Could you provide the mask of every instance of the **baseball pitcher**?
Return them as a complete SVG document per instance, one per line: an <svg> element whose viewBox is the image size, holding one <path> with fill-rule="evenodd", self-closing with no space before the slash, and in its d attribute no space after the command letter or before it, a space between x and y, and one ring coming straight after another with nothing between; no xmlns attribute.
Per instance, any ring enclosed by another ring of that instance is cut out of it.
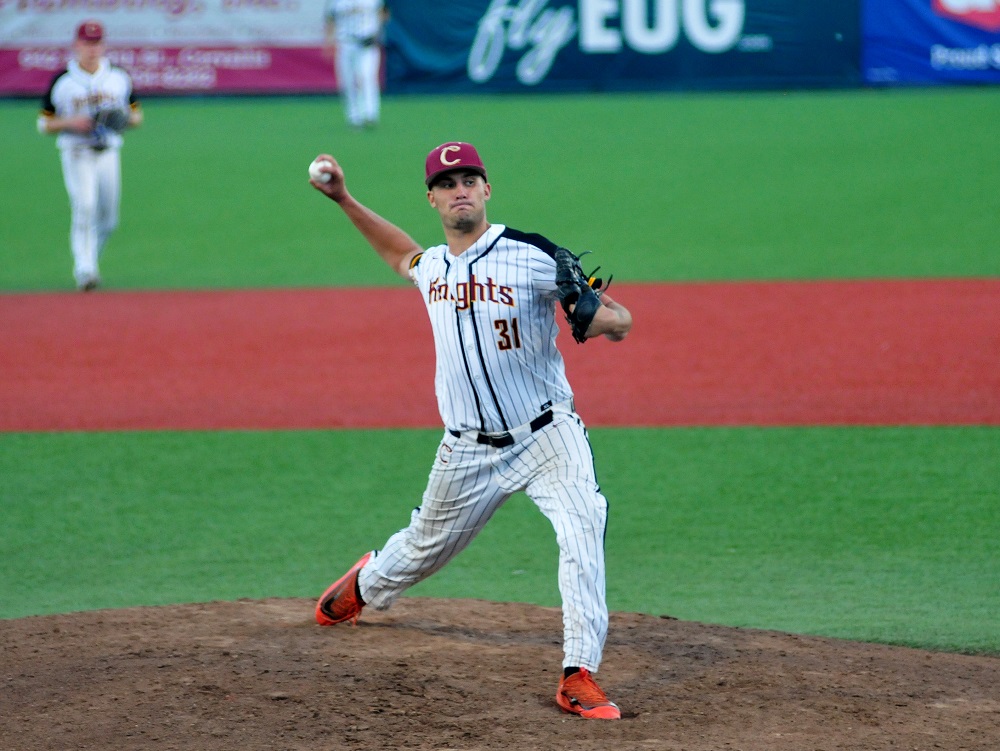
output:
<svg viewBox="0 0 1000 751"><path fill-rule="evenodd" d="M620 710L595 683L608 628L605 583L604 541L608 504L598 485L586 429L575 409L561 354L557 347L557 310L567 316L578 343L600 336L616 342L625 338L633 325L629 311L606 294L603 282L583 273L577 256L541 236L487 221L486 204L492 194L485 167L473 145L452 141L433 149L425 160L425 181L429 204L440 216L446 243L424 250L406 233L357 201L348 191L342 169L330 155L320 155L322 174L314 175L309 182L336 203L386 263L420 290L431 322L436 353L435 388L444 431L420 506L411 515L409 525L390 537L380 550L366 553L318 599L315 616L322 626L357 620L365 604L384 610L407 588L433 574L467 546L506 500L523 490L553 524L559 549L558 582L563 604L564 640L563 674L555 698L562 710L591 719L619 719Z"/></svg>

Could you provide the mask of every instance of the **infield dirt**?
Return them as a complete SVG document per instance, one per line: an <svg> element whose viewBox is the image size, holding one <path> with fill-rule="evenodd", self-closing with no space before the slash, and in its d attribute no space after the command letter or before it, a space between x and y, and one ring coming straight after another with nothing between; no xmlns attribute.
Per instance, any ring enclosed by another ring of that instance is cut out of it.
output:
<svg viewBox="0 0 1000 751"><path fill-rule="evenodd" d="M433 389L433 343L420 296L408 287L386 289L339 289L208 292L102 292L90 295L0 295L0 345L5 367L0 369L0 430L233 429L440 426ZM599 340L577 346L565 331L559 336L581 415L589 426L729 425L1000 425L1000 280L617 285L615 295L632 310L637 324L621 346Z"/></svg>
<svg viewBox="0 0 1000 751"><path fill-rule="evenodd" d="M589 721L562 713L553 702L561 659L559 610L515 604L403 597L389 612L364 614L358 626L317 627L311 599L244 601L34 617L0 622L0 665L3 677L0 748L16 751L116 750L281 751L420 749L525 749L743 751L872 751L930 749L993 751L1000 747L1000 660L698 624L645 615L614 613L600 683L624 711L621 722Z"/></svg>

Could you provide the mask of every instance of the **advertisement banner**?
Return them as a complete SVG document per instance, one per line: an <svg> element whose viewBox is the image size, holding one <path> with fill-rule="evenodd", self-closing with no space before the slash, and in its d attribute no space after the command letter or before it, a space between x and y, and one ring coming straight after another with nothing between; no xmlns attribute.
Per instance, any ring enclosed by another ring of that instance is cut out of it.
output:
<svg viewBox="0 0 1000 751"><path fill-rule="evenodd" d="M404 92L468 91L784 88L859 85L860 18L856 3L814 3L801 0L501 0L469 0L461 5L417 2L394 4L387 72L389 88Z"/></svg>
<svg viewBox="0 0 1000 751"><path fill-rule="evenodd" d="M857 3L815 3L804 0L464 0L461 4L436 0L389 1L392 17L386 29L385 87L392 93L423 93L778 88L860 86L860 17ZM334 71L322 53L324 0L0 0L0 95L40 95L68 58L73 30L82 20L93 18L106 25L110 59L130 71L140 93L334 92Z"/></svg>
<svg viewBox="0 0 1000 751"><path fill-rule="evenodd" d="M863 11L863 46L862 65L864 81L874 85L913 84L1000 83L1000 0L896 0L890 3L883 0L865 0Z"/></svg>
<svg viewBox="0 0 1000 751"><path fill-rule="evenodd" d="M0 95L41 95L70 58L72 37L76 27L84 20L95 19L105 25L109 59L130 72L137 92L146 93L327 92L335 89L334 70L322 53L324 0L0 0Z"/></svg>

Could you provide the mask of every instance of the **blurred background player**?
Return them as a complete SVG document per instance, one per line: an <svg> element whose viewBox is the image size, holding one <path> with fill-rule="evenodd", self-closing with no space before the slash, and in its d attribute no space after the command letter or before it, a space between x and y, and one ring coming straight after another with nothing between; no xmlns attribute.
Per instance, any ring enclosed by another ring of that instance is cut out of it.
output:
<svg viewBox="0 0 1000 751"><path fill-rule="evenodd" d="M71 206L70 244L74 259L74 275L78 289L85 291L93 290L100 284L99 259L105 243L118 224L121 187L120 150L124 140L120 133L98 126L95 118L100 110L115 108L128 111L127 127L138 127L144 118L134 95L130 76L122 69L111 64L105 56L104 29L98 21L85 21L78 27L73 45L74 59L70 60L66 69L56 75L44 97L38 123L39 132L58 135L57 146L60 150L64 180Z"/></svg>
<svg viewBox="0 0 1000 751"><path fill-rule="evenodd" d="M380 113L380 66L382 54L383 28L389 16L382 0L327 0L325 12L325 56L334 63L338 86L342 97L347 124L355 128L371 128L378 124Z"/></svg>

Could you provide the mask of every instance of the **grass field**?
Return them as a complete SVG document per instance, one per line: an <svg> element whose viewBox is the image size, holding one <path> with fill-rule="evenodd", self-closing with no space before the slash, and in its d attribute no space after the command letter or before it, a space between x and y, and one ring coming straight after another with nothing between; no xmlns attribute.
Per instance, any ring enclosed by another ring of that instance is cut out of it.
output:
<svg viewBox="0 0 1000 751"><path fill-rule="evenodd" d="M512 226L539 231L572 248L593 250L624 280L789 279L1000 275L996 244L1000 199L995 187L1000 165L994 134L1000 115L1000 91L993 89L890 91L475 98L399 98L386 101L383 128L357 134L343 126L338 102L330 99L155 99L146 102L146 126L130 134L123 156L125 181L121 228L107 249L103 267L108 286L130 288L360 285L396 283L332 208L306 184L306 167L316 152L327 151L341 158L354 193L428 245L440 241L436 215L426 205L422 182L423 157L434 144L458 138L477 143L487 163L494 189L489 216ZM10 140L4 158L5 221L0 226L0 290L69 289L68 208L53 140L34 131L35 101L0 102L0 121Z"/></svg>
<svg viewBox="0 0 1000 751"><path fill-rule="evenodd" d="M597 250L601 263L625 281L999 276L1000 159L995 143L1000 91L989 88L933 91L388 99L381 130L356 134L343 127L338 103L328 99L171 99L146 101L147 125L127 137L123 221L102 262L107 288L212 288L396 284L396 280L306 182L306 165L319 150L339 155L357 196L428 244L439 241L440 228L422 193L422 159L432 145L458 137L479 145L494 187L490 218L547 235L573 248ZM608 541L610 607L719 623L967 651L1000 652L994 616L1000 609L1000 430L993 428L593 430L601 481L613 503ZM314 595L360 552L403 524L423 487L436 439L436 431L0 434L0 497L6 524L0 543L0 617L221 598ZM3 161L0 292L71 290L67 208L54 143L33 131L36 102L0 102L0 121L11 139ZM412 594L556 603L552 532L526 499L518 496L466 553Z"/></svg>
<svg viewBox="0 0 1000 751"><path fill-rule="evenodd" d="M612 504L609 532L609 602L612 609L671 615L687 619L969 651L999 651L994 617L1000 606L1000 510L996 497L1000 432L994 429L914 428L601 430L592 433L602 485ZM314 596L369 546L375 547L406 521L421 492L439 432L421 431L19 434L0 437L0 473L18 494L5 500L5 533L0 542L0 577L4 582L3 617L109 607L269 596ZM439 574L410 591L414 594L520 601L557 606L555 543L547 523L524 496L516 496L471 547Z"/></svg>

